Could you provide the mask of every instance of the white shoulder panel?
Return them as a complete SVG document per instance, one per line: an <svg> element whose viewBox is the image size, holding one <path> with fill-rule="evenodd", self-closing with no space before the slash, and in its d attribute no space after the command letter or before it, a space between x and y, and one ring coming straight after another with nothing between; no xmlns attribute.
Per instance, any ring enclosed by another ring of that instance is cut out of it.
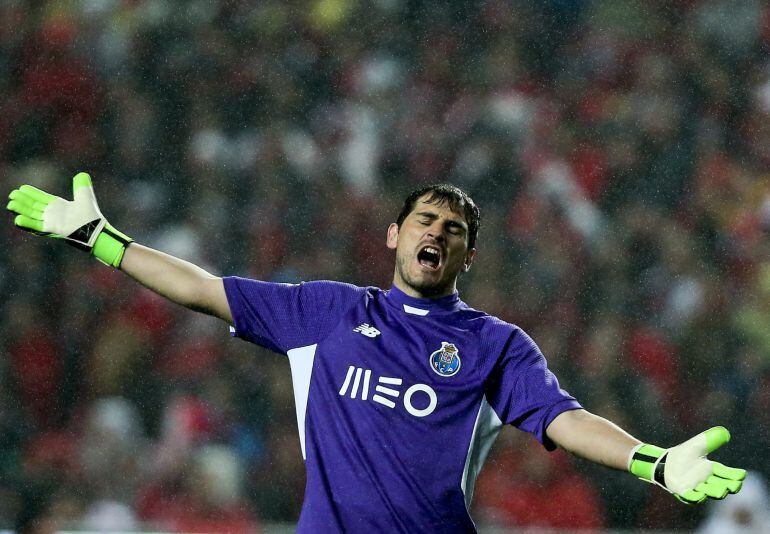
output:
<svg viewBox="0 0 770 534"><path fill-rule="evenodd" d="M289 359L291 369L293 390L294 394L298 427L303 460L306 458L305 445L305 418L314 359L317 347L317 343L313 345L292 349L287 352Z"/></svg>
<svg viewBox="0 0 770 534"><path fill-rule="evenodd" d="M502 422L484 395L481 402L471 438L467 455L461 483L461 487L465 497L466 508L469 510L477 477L502 426Z"/></svg>

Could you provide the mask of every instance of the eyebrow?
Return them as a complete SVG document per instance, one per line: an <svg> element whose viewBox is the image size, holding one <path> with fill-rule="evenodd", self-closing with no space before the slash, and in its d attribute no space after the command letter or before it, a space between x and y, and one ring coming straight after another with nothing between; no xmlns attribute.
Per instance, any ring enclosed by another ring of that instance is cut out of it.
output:
<svg viewBox="0 0 770 534"><path fill-rule="evenodd" d="M461 228L465 231L467 231L467 223L458 219L447 219L447 225ZM419 217L425 217L431 220L435 220L440 217L435 213L426 211L419 211L414 214Z"/></svg>

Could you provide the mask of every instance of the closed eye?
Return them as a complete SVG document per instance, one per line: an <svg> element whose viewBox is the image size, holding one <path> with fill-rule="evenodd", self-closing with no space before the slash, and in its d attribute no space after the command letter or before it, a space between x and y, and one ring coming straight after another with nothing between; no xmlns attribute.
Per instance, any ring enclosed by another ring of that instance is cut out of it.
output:
<svg viewBox="0 0 770 534"><path fill-rule="evenodd" d="M448 231L454 235L464 235L465 231L465 228L457 224L453 224L451 223L447 225L448 229Z"/></svg>
<svg viewBox="0 0 770 534"><path fill-rule="evenodd" d="M466 234L466 228L461 224L455 221L450 220L445 222L445 227L447 231L453 235L462 236ZM438 217L437 215L427 212L416 213L418 217L417 222L423 226L430 226Z"/></svg>

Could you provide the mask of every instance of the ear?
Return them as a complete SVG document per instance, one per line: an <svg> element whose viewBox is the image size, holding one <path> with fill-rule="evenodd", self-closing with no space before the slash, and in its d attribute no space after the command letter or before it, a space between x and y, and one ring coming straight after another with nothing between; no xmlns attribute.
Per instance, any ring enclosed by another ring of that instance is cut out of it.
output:
<svg viewBox="0 0 770 534"><path fill-rule="evenodd" d="M388 249L395 250L397 247L398 237L398 233L399 229L397 223L391 223L388 228L387 233L387 237L386 244Z"/></svg>
<svg viewBox="0 0 770 534"><path fill-rule="evenodd" d="M469 250L466 256L465 261L463 265L463 272L468 272L470 269L472 264L475 259L476 254L476 250L474 247L473 249Z"/></svg>

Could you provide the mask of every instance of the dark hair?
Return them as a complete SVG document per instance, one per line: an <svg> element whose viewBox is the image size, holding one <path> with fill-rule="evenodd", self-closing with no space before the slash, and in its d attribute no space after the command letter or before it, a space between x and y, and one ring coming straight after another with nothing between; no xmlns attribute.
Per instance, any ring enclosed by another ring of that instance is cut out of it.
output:
<svg viewBox="0 0 770 534"><path fill-rule="evenodd" d="M405 219L414 209L417 200L427 194L431 194L425 201L429 203L447 204L452 211L464 214L465 219L468 226L468 250L474 248L480 224L480 214L479 209L471 198L463 191L457 187L450 184L441 183L427 185L411 192L406 198L402 209L396 222L399 228Z"/></svg>

